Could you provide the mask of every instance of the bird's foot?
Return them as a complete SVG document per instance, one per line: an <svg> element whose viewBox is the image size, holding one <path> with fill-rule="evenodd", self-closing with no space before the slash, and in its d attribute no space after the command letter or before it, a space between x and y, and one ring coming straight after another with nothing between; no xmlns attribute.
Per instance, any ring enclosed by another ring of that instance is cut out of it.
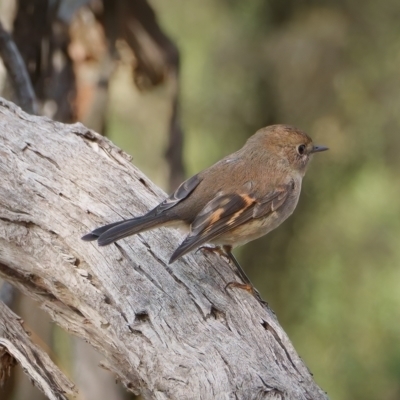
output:
<svg viewBox="0 0 400 400"><path fill-rule="evenodd" d="M262 303L266 304L262 299L258 291L254 287L242 269L230 250L229 246L220 247L218 246L202 246L197 249L196 253L201 250L208 252L212 252L218 254L227 260L231 264L235 267L238 274L244 283L240 283L235 281L229 282L225 287L225 291L229 288L237 288L245 290L253 296Z"/></svg>
<svg viewBox="0 0 400 400"><path fill-rule="evenodd" d="M255 295L256 290L255 289L251 284L244 284L237 282L233 281L226 284L225 289L226 291L228 288L232 288L234 287L239 288L245 290L250 293L250 294Z"/></svg>
<svg viewBox="0 0 400 400"><path fill-rule="evenodd" d="M204 250L203 251L217 254L230 261L230 259L229 257L223 249L219 246L202 246L198 248L195 253L199 252L200 250Z"/></svg>
<svg viewBox="0 0 400 400"><path fill-rule="evenodd" d="M260 293L255 288L252 284L243 284L233 281L234 282L229 282L225 287L225 291L229 288L238 288L246 291L250 294L262 304L268 306L268 303L264 301L261 297Z"/></svg>

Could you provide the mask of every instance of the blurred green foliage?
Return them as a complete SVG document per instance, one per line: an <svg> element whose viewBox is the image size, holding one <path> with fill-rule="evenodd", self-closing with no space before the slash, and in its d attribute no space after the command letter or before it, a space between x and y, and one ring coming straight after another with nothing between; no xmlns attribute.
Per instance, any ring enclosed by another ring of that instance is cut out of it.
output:
<svg viewBox="0 0 400 400"><path fill-rule="evenodd" d="M305 179L300 203L293 216L277 230L237 251L240 261L257 287L273 309L319 384L332 399L351 400L400 399L400 175L400 3L394 0L286 1L191 0L152 0L153 5L163 26L180 48L182 57L182 117L185 130L185 159L189 176L241 146L246 138L262 126L273 123L289 123L307 131L315 142L329 146L331 151L316 156ZM134 162L159 184L165 183L165 151L168 114L168 86L148 95L118 95L127 88L116 80L109 122L110 136L134 156ZM135 96L131 102L127 96Z"/></svg>

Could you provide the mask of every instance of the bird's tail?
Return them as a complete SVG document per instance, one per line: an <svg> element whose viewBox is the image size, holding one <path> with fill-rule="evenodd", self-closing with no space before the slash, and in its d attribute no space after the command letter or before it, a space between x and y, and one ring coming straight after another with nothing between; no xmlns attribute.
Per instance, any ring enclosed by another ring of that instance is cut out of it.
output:
<svg viewBox="0 0 400 400"><path fill-rule="evenodd" d="M155 227L161 225L170 219L164 215L160 215L156 216L152 215L144 215L144 216L116 222L111 224L100 227L94 230L80 239L86 241L92 241L97 240L99 246L103 246L108 245L116 241L121 239Z"/></svg>

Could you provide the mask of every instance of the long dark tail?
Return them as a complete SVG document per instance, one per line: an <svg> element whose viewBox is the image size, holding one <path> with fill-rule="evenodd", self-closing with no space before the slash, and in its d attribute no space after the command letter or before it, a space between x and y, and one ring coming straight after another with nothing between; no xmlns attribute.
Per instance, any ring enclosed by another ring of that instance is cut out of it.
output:
<svg viewBox="0 0 400 400"><path fill-rule="evenodd" d="M92 241L97 240L99 246L103 246L108 245L116 241L121 239L155 227L161 225L170 219L164 215L160 215L156 216L152 215L144 215L144 216L116 222L111 224L100 227L94 230L80 239L86 241Z"/></svg>

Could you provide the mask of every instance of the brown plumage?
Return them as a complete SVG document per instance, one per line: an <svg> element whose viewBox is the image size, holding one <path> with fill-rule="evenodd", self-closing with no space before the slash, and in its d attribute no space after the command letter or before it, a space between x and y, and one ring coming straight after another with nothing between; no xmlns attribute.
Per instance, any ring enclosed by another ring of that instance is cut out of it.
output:
<svg viewBox="0 0 400 400"><path fill-rule="evenodd" d="M107 225L96 229L82 238L87 241L96 240L101 247L126 237L158 226L181 225L189 227L189 234L172 255L170 262L174 261L190 251L206 243L222 245L225 251L234 261L243 280L248 280L231 253L232 248L246 243L266 234L281 224L295 210L301 190L301 183L309 161L313 153L327 150L326 146L314 146L310 137L302 131L288 125L273 125L259 130L249 138L242 148L182 183L176 191L156 207L143 216Z"/></svg>

